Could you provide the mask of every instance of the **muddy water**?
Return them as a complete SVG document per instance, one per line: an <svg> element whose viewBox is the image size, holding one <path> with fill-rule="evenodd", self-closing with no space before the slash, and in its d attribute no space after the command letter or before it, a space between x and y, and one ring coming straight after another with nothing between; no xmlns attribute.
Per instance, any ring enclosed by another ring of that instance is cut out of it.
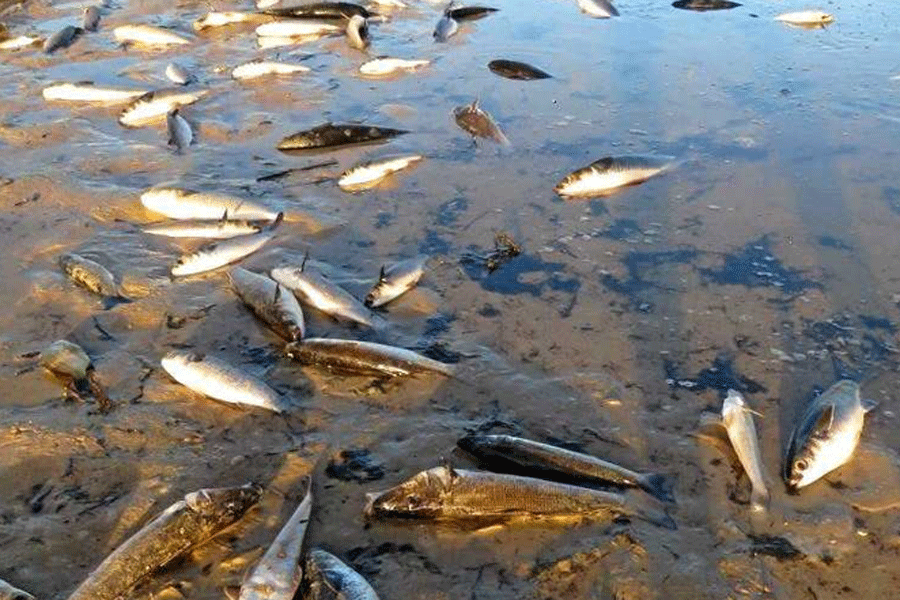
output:
<svg viewBox="0 0 900 600"><path fill-rule="evenodd" d="M374 27L371 55L434 59L422 72L382 81L359 79L354 70L367 58L337 37L279 51L258 51L251 26L204 33L189 48L151 53L116 47L113 26L140 21L183 28L208 10L204 2L120 1L104 15L100 31L49 57L32 49L4 55L0 64L0 278L0 538L0 576L43 598L64 598L120 541L182 494L199 488L259 481L269 490L255 515L154 577L135 597L221 598L223 586L236 585L301 497L303 477L314 473L316 502L309 540L338 554L366 575L383 598L894 598L900 574L900 437L896 394L900 202L896 142L900 124L896 13L887 4L853 1L824 6L837 20L828 30L797 30L772 21L778 13L807 7L784 2L749 2L733 10L698 13L644 0L619 3L620 19L593 21L562 0L497 1L498 14L464 26L446 45L430 40L441 8L418 1ZM162 183L233 192L303 215L243 266L260 271L310 255L355 294L364 294L382 263L423 253L435 257L423 285L384 312L389 325L375 332L347 329L316 313L308 315L312 334L363 338L404 345L460 364L460 380L423 379L381 386L301 369L280 356L280 343L236 301L221 273L170 282L166 269L192 242L176 243L142 234L138 226L156 219L137 202L144 188ZM632 467L675 475L678 531L664 531L641 522L519 527L470 533L407 523L364 523L364 494L387 487L445 459L469 466L453 449L456 438L471 430L505 431L570 445ZM804 403L841 373L864 380L864 395L878 401L853 462L796 496L787 495L779 483L782 448ZM116 123L117 109L44 103L39 91L51 82L87 80L129 86L166 87L163 70L173 58L192 69L212 94L182 113L196 126L198 143L181 157L168 150L163 127L125 130ZM296 407L284 417L240 410L192 395L161 372L158 359L174 345L214 352L269 380ZM762 418L756 421L774 500L768 517L750 520L748 485L727 446L698 424L704 411L718 408L728 386L743 390ZM659 153L678 157L676 170L602 200L563 202L551 190L563 175L609 153ZM62 337L87 349L116 407L105 415L92 403L64 402L60 383L18 356ZM328 121L364 121L411 131L388 145L290 157L273 149L283 136ZM55 260L71 250L108 264L134 302L109 309L61 275ZM345 195L330 178L360 160L406 151L426 154L425 162L373 191ZM80 17L80 5L32 2L2 17L11 32L48 34ZM474 144L452 121L449 111L476 98L497 119L512 145ZM275 56L303 60L312 74L245 85L229 79L230 68L248 59ZM527 61L555 77L524 83L498 78L485 67L495 57ZM497 231L508 232L524 252L491 274L470 258L490 251ZM334 159L337 164L270 179L265 176Z"/></svg>

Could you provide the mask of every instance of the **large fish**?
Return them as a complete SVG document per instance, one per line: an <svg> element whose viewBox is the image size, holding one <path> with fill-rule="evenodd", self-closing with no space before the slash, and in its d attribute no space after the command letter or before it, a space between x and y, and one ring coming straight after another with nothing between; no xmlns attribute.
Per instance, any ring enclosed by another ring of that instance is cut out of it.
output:
<svg viewBox="0 0 900 600"><path fill-rule="evenodd" d="M182 152L190 146L194 140L193 132L189 123L179 113L179 109L176 108L168 113L166 117L168 136L168 144L175 147L176 152Z"/></svg>
<svg viewBox="0 0 900 600"><path fill-rule="evenodd" d="M587 197L607 195L625 186L637 185L667 170L672 164L672 157L631 155L633 156L604 157L583 168L577 170L561 180L554 189L561 197Z"/></svg>
<svg viewBox="0 0 900 600"><path fill-rule="evenodd" d="M172 268L171 272L173 276L183 276L196 274L214 270L240 260L259 250L274 237L276 229L283 219L283 213L279 213L275 220L263 231L259 233L231 238L206 244L194 252L181 257Z"/></svg>
<svg viewBox="0 0 900 600"><path fill-rule="evenodd" d="M637 487L665 502L674 502L671 483L664 475L652 473L639 473L620 466L589 455L534 441L507 435L474 434L462 438L456 442L458 446L483 461L499 459L540 473L547 472L565 475L578 481L587 481L620 486Z"/></svg>
<svg viewBox="0 0 900 600"><path fill-rule="evenodd" d="M84 31L81 27L70 26L64 27L52 35L44 41L43 49L45 53L52 53L59 49L65 48L71 45Z"/></svg>
<svg viewBox="0 0 900 600"><path fill-rule="evenodd" d="M403 130L359 124L337 124L327 123L307 130L301 131L285 138L278 144L278 149L283 151L296 150L330 149L350 145L368 143L380 143L397 136L407 133Z"/></svg>
<svg viewBox="0 0 900 600"><path fill-rule="evenodd" d="M280 267L273 269L270 274L272 278L283 286L292 291L301 302L340 320L349 320L369 327L373 327L372 316L368 309L354 297L339 286L318 273L306 268L306 258L300 267Z"/></svg>
<svg viewBox="0 0 900 600"><path fill-rule="evenodd" d="M116 303L129 301L121 294L120 287L116 284L113 274L102 265L97 262L74 253L66 253L59 258L59 265L71 280L82 287L104 298L107 308Z"/></svg>
<svg viewBox="0 0 900 600"><path fill-rule="evenodd" d="M0 600L35 600L34 596L13 586L4 580L0 580Z"/></svg>
<svg viewBox="0 0 900 600"><path fill-rule="evenodd" d="M284 286L270 278L239 267L229 270L229 279L234 290L238 296L254 313L280 336L290 341L297 341L303 339L305 332L305 324L303 312L295 296Z"/></svg>
<svg viewBox="0 0 900 600"><path fill-rule="evenodd" d="M283 402L278 393L261 380L214 356L182 351L174 351L161 358L161 366L173 379L195 392L226 403L263 408L278 413L283 411Z"/></svg>
<svg viewBox="0 0 900 600"><path fill-rule="evenodd" d="M350 46L359 50L365 50L369 45L371 40L367 21L363 16L355 15L349 19L345 32Z"/></svg>
<svg viewBox="0 0 900 600"><path fill-rule="evenodd" d="M640 497L519 476L453 469L447 465L421 472L392 489L369 496L366 512L368 517L413 518L464 523L493 524L519 519L612 519L619 516L634 516L670 529L675 529L675 524L667 514L648 507Z"/></svg>
<svg viewBox="0 0 900 600"><path fill-rule="evenodd" d="M255 60L235 67L232 71L232 78L239 80L247 80L272 75L286 75L309 72L310 68L306 66L283 62L262 60Z"/></svg>
<svg viewBox="0 0 900 600"><path fill-rule="evenodd" d="M312 549L308 554L306 560L306 569L309 588L305 596L306 600L379 600L377 594L371 586L360 574L331 554L321 549Z"/></svg>
<svg viewBox="0 0 900 600"><path fill-rule="evenodd" d="M148 90L131 89L98 85L92 82L86 81L74 83L65 83L50 85L42 90L42 95L45 100L52 101L86 102L95 103L113 104L131 101L146 94Z"/></svg>
<svg viewBox="0 0 900 600"><path fill-rule="evenodd" d="M490 139L504 145L508 145L509 141L491 116L480 107L477 99L468 105L457 107L453 110L453 116L458 126L473 136Z"/></svg>
<svg viewBox="0 0 900 600"><path fill-rule="evenodd" d="M165 119L166 115L173 110L196 102L208 94L208 90L195 89L187 90L180 88L151 91L138 98L131 104L124 109L119 118L119 124L128 127L139 127L148 125Z"/></svg>
<svg viewBox="0 0 900 600"><path fill-rule="evenodd" d="M200 219L223 219L241 219L274 221L279 213L256 203L242 198L211 192L199 192L183 189L162 187L150 189L141 195L140 200L145 208L173 219L185 220Z"/></svg>
<svg viewBox="0 0 900 600"><path fill-rule="evenodd" d="M283 18L315 18L348 19L356 15L366 18L377 16L366 8L358 4L347 2L316 2L296 6L268 8L261 11L265 14Z"/></svg>
<svg viewBox="0 0 900 600"><path fill-rule="evenodd" d="M594 18L609 18L615 16L620 16L617 10L609 0L577 0L577 3L582 12Z"/></svg>
<svg viewBox="0 0 900 600"><path fill-rule="evenodd" d="M494 73L503 77L515 80L537 80L551 78L551 75L541 70L526 63L502 59L496 59L488 63L488 68Z"/></svg>
<svg viewBox="0 0 900 600"><path fill-rule="evenodd" d="M247 235L260 232L268 225L270 221L256 220L230 220L226 218L216 220L212 219L204 220L187 220L144 226L143 231L149 234L176 238L190 238L227 239L243 235Z"/></svg>
<svg viewBox="0 0 900 600"><path fill-rule="evenodd" d="M875 407L874 403L861 400L859 384L850 380L840 380L813 400L806 409L791 436L786 456L783 475L789 489L797 490L814 482L850 460L859 441L864 423L864 415Z"/></svg>
<svg viewBox="0 0 900 600"><path fill-rule="evenodd" d="M424 158L420 155L408 155L399 157L377 160L355 166L343 173L338 180L338 184L343 190L352 192L364 190L374 187L389 175L405 169L417 163Z"/></svg>
<svg viewBox="0 0 900 600"><path fill-rule="evenodd" d="M762 462L758 442L757 434L751 410L740 393L730 389L723 403L722 412L723 423L732 446L751 483L751 505L754 510L764 510L768 502L769 495L762 472Z"/></svg>
<svg viewBox="0 0 900 600"><path fill-rule="evenodd" d="M453 366L426 357L407 349L370 342L329 338L308 338L300 342L287 345L285 349L288 356L302 364L322 367L337 373L377 377L391 377L433 372L450 377L454 372Z"/></svg>
<svg viewBox="0 0 900 600"><path fill-rule="evenodd" d="M386 57L381 57L368 61L359 67L359 72L364 75L370 77L382 77L389 76L401 71L412 71L421 68L430 64L430 61L425 59L405 59Z"/></svg>
<svg viewBox="0 0 900 600"><path fill-rule="evenodd" d="M115 600L127 597L135 586L157 570L194 547L207 541L238 521L260 500L261 488L255 484L241 487L205 489L190 493L167 509L139 530L107 557L71 595L68 600Z"/></svg>
<svg viewBox="0 0 900 600"><path fill-rule="evenodd" d="M364 305L375 308L389 303L413 288L424 274L428 256L420 256L399 262L387 267L382 266L378 280L365 298Z"/></svg>
<svg viewBox="0 0 900 600"><path fill-rule="evenodd" d="M172 30L154 26L142 24L130 24L116 27L113 31L114 38L121 43L130 43L147 46L157 46L162 47L174 45L187 45L193 43L190 39Z"/></svg>

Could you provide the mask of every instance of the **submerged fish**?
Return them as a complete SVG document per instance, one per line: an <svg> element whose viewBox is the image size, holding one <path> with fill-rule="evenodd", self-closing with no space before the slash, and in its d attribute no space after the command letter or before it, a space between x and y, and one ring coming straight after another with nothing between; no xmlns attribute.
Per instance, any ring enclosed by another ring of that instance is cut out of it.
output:
<svg viewBox="0 0 900 600"><path fill-rule="evenodd" d="M537 68L525 63L502 59L492 60L487 66L495 74L514 80L535 80L551 78L551 75Z"/></svg>
<svg viewBox="0 0 900 600"><path fill-rule="evenodd" d="M270 278L236 266L229 273L229 279L236 294L258 317L280 336L289 341L297 341L303 338L305 333L305 324L303 312L295 296L284 286Z"/></svg>
<svg viewBox="0 0 900 600"><path fill-rule="evenodd" d="M339 373L378 377L389 376L406 376L418 373L433 372L448 376L452 375L455 370L453 366L423 356L407 349L370 342L329 338L308 338L300 342L288 345L285 349L288 356L301 364L319 366Z"/></svg>
<svg viewBox="0 0 900 600"><path fill-rule="evenodd" d="M833 22L835 18L830 14L815 10L786 13L776 16L775 20L787 23L786 24L809 27L822 27Z"/></svg>
<svg viewBox="0 0 900 600"><path fill-rule="evenodd" d="M167 65L165 72L167 78L174 83L181 85L186 85L196 80L196 78L184 67L178 63L172 62Z"/></svg>
<svg viewBox="0 0 900 600"><path fill-rule="evenodd" d="M433 33L435 41L440 42L444 42L457 33L459 27L457 21L448 14L445 13L438 22Z"/></svg>
<svg viewBox="0 0 900 600"><path fill-rule="evenodd" d="M23 35L1 41L0 42L0 50L15 50L36 45L42 42L42 38L36 36Z"/></svg>
<svg viewBox="0 0 900 600"><path fill-rule="evenodd" d="M197 31L202 31L209 28L216 27L220 27L238 23L254 23L265 19L265 17L254 13L238 12L209 12L203 17L193 22L193 28Z"/></svg>
<svg viewBox="0 0 900 600"><path fill-rule="evenodd" d="M257 27L255 31L258 36L263 37L292 37L316 35L331 34L340 32L343 28L330 21L318 20L301 20L281 20L263 24Z"/></svg>
<svg viewBox="0 0 900 600"><path fill-rule="evenodd" d="M82 28L69 25L63 28L46 39L43 45L43 51L46 53L51 53L59 49L65 48L71 45L84 31Z"/></svg>
<svg viewBox="0 0 900 600"><path fill-rule="evenodd" d="M620 16L617 10L609 0L577 0L577 3L582 12L594 18L609 18L615 16Z"/></svg>
<svg viewBox="0 0 900 600"><path fill-rule="evenodd" d="M796 490L811 484L830 472L845 464L851 459L860 438L864 423L864 415L875 407L873 402L861 400L859 384L850 380L840 380L813 400L806 409L791 436L784 467L784 479L790 489Z"/></svg>
<svg viewBox="0 0 900 600"><path fill-rule="evenodd" d="M500 10L492 7L476 6L453 7L452 5L444 12L453 19L458 22L480 19Z"/></svg>
<svg viewBox="0 0 900 600"><path fill-rule="evenodd" d="M82 19L82 27L85 31L89 31L93 32L97 31L101 17L101 13L98 6L90 6L85 8L84 7Z"/></svg>
<svg viewBox="0 0 900 600"><path fill-rule="evenodd" d="M355 15L348 20L346 31L348 42L351 47L362 50L368 47L370 43L370 37L368 25L365 18L359 15Z"/></svg>
<svg viewBox="0 0 900 600"><path fill-rule="evenodd" d="M364 302L367 307L379 307L394 300L414 287L424 274L426 264L428 260L428 256L420 256L396 263L388 267L382 266L379 275L379 279L367 295Z"/></svg>
<svg viewBox="0 0 900 600"><path fill-rule="evenodd" d="M186 45L193 43L190 39L172 30L154 26L141 24L136 25L130 24L116 27L113 31L114 36L116 40L122 43L132 43L140 45L151 46Z"/></svg>
<svg viewBox="0 0 900 600"><path fill-rule="evenodd" d="M405 59L385 57L381 57L368 61L359 67L359 72L364 75L372 77L388 76L399 71L412 71L430 64L430 60L420 59Z"/></svg>
<svg viewBox="0 0 900 600"><path fill-rule="evenodd" d="M314 2L316 3L302 4L297 6L270 8L261 11L265 14L283 18L320 18L349 19L354 16L368 18L376 15L361 5L348 2Z"/></svg>
<svg viewBox="0 0 900 600"><path fill-rule="evenodd" d="M240 219L274 221L279 213L251 201L228 195L210 192L198 192L184 189L164 188L153 188L143 193L140 198L142 205L147 209L173 219L183 220L206 219L230 219Z"/></svg>
<svg viewBox="0 0 900 600"><path fill-rule="evenodd" d="M177 152L182 152L193 143L194 139L192 130L189 123L179 114L179 109L176 108L168 113L166 117L167 125L167 129L169 137L168 144L174 146Z"/></svg>
<svg viewBox="0 0 900 600"><path fill-rule="evenodd" d="M181 88L168 89L152 91L138 98L134 102L124 109L119 118L119 124L128 127L139 127L151 124L157 121L164 119L167 114L173 110L194 103L208 94L208 90L185 90Z"/></svg>
<svg viewBox="0 0 900 600"><path fill-rule="evenodd" d="M482 460L500 459L513 464L540 472L551 472L565 475L580 481L587 481L639 488L665 502L674 502L671 483L663 474L649 473L639 473L592 456L543 443L507 435L496 435L474 434L462 438L456 443L459 447Z"/></svg>
<svg viewBox="0 0 900 600"><path fill-rule="evenodd" d="M751 410L740 393L730 389L722 407L722 418L728 437L741 464L750 479L752 488L751 497L751 505L754 510L765 510L768 501L769 495L762 472L762 462L759 449L757 434Z"/></svg>
<svg viewBox="0 0 900 600"><path fill-rule="evenodd" d="M458 126L470 134L474 137L479 137L493 140L504 145L508 145L509 141L490 115L485 111L479 107L477 99L470 104L453 109L453 115Z"/></svg>
<svg viewBox="0 0 900 600"><path fill-rule="evenodd" d="M373 187L386 177L409 167L423 159L422 155L408 155L399 157L377 160L358 165L344 172L338 180L338 184L344 191L359 191Z"/></svg>
<svg viewBox="0 0 900 600"><path fill-rule="evenodd" d="M671 165L673 159L669 157L635 156L604 157L583 168L579 169L562 179L554 188L559 195L572 197L599 196L608 194L622 187L639 184L667 170Z"/></svg>
<svg viewBox="0 0 900 600"><path fill-rule="evenodd" d="M223 360L213 356L181 351L175 351L164 356L161 361L161 366L174 380L195 392L226 403L264 408L280 414L283 410L282 401L278 393L261 380L237 368Z"/></svg>
<svg viewBox="0 0 900 600"><path fill-rule="evenodd" d="M373 326L372 317L368 309L354 297L342 288L321 275L307 268L305 258L300 268L292 267L280 267L273 269L270 274L273 279L294 293L303 304L310 306L337 319L352 321L369 327Z"/></svg>
<svg viewBox="0 0 900 600"><path fill-rule="evenodd" d="M268 225L270 221L258 220L231 220L227 218L217 219L198 219L177 221L173 223L165 223L147 226L143 228L144 232L154 235L177 238L192 238L227 239L243 235L247 235L259 232Z"/></svg>
<svg viewBox="0 0 900 600"><path fill-rule="evenodd" d="M92 82L86 82L54 84L43 89L42 95L45 100L54 101L87 102L112 104L130 101L145 95L148 91L96 85Z"/></svg>
<svg viewBox="0 0 900 600"><path fill-rule="evenodd" d="M236 237L203 245L196 252L180 257L171 270L172 276L183 276L201 273L214 270L240 260L259 250L268 242L274 238L276 229L283 219L283 213L279 213L275 220L264 230L259 233Z"/></svg>
<svg viewBox="0 0 900 600"><path fill-rule="evenodd" d="M739 3L726 0L678 0L671 5L676 8L701 12L706 11L730 9L742 6Z"/></svg>
<svg viewBox="0 0 900 600"><path fill-rule="evenodd" d="M447 465L423 471L393 488L370 496L366 512L369 517L419 518L439 521L495 523L519 519L580 519L587 518L612 519L618 516L634 516L670 529L675 529L675 524L666 513L648 508L639 497L519 476L453 469Z"/></svg>
<svg viewBox="0 0 900 600"><path fill-rule="evenodd" d="M310 588L304 597L308 600L379 600L377 594L368 582L357 572L331 554L320 549L311 549L306 559L306 570Z"/></svg>
<svg viewBox="0 0 900 600"><path fill-rule="evenodd" d="M183 499L172 505L134 534L105 559L71 595L68 600L113 600L129 596L129 592L139 583L151 574L194 547L207 541L238 521L260 500L261 488L255 485L230 488L204 489L187 494Z"/></svg>
<svg viewBox="0 0 900 600"><path fill-rule="evenodd" d="M296 150L327 149L356 144L382 142L408 132L402 130L358 124L337 124L327 123L308 130L301 131L285 138L278 145L278 150Z"/></svg>
<svg viewBox="0 0 900 600"><path fill-rule="evenodd" d="M261 60L257 60L242 64L232 70L232 78L242 80L252 79L269 75L285 75L309 72L310 68L300 65L282 62Z"/></svg>
<svg viewBox="0 0 900 600"><path fill-rule="evenodd" d="M13 586L0 578L0 600L35 600L34 596Z"/></svg>
<svg viewBox="0 0 900 600"><path fill-rule="evenodd" d="M122 295L113 275L103 266L96 262L74 253L70 253L60 256L59 265L71 280L82 287L104 298L108 307L117 302L128 301Z"/></svg>

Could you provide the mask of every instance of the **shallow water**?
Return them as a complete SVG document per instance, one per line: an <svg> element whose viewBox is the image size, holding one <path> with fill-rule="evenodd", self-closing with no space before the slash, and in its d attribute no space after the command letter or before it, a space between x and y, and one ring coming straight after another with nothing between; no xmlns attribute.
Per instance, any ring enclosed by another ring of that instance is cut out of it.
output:
<svg viewBox="0 0 900 600"><path fill-rule="evenodd" d="M0 64L0 278L0 556L0 576L42 598L63 598L124 538L174 500L198 488L260 481L270 489L256 515L152 578L135 596L220 598L222 586L236 585L301 497L303 476L314 471L316 500L308 537L364 572L382 598L894 598L900 572L900 435L896 381L900 294L895 231L900 221L897 144L900 121L899 18L891 5L854 0L820 6L837 19L828 29L803 31L772 20L779 13L809 7L782 0L702 13L675 9L666 1L621 0L619 19L592 20L564 0L497 0L497 14L466 25L445 45L430 39L442 7L419 1L375 26L368 56L335 37L283 50L259 51L251 25L212 30L189 47L153 52L117 48L111 28L139 21L189 30L207 3L125 0L106 11L99 31L50 56L31 49L3 55ZM236 193L316 218L285 223L276 241L242 263L255 271L302 259L306 249L354 294L364 295L383 263L424 253L435 257L420 287L385 310L387 326L375 332L347 329L316 313L307 314L311 335L373 339L459 359L460 380L421 379L381 387L301 369L280 356L280 342L235 299L222 272L171 282L166 270L191 243L144 236L138 225L157 220L137 200L146 187L164 183ZM538 439L566 443L633 468L674 474L678 531L665 531L642 522L519 526L473 534L414 523L364 523L364 497L447 459L469 465L452 447L466 431L489 427ZM781 456L794 420L812 394L847 373L863 380L864 395L876 401L854 461L793 497L779 483ZM163 68L173 59L192 69L212 94L182 112L196 128L198 143L182 156L167 149L164 126L125 130L115 121L120 110L43 102L39 91L51 82L88 80L125 86L168 87ZM267 379L297 406L286 417L236 409L194 395L172 381L157 365L174 344L215 352ZM698 427L704 410L717 410L729 386L743 390L754 409L773 500L767 518L750 519L748 484L729 450ZM670 154L679 160L672 172L603 199L564 202L552 190L562 176L607 154ZM60 383L18 356L62 338L74 340L89 352L116 408L102 415L95 404L64 402ZM281 137L327 121L359 121L411 131L387 144L291 157L274 149ZM64 279L55 260L71 250L107 264L134 301L104 311L99 300ZM427 160L373 191L346 195L331 178L363 159L420 152ZM2 18L11 33L50 32L81 19L79 3L30 2ZM512 144L475 143L452 122L451 110L476 98L495 118ZM255 83L232 82L229 69L247 59L302 58L313 73ZM355 71L367 58L385 54L435 60L423 71L386 80L361 79ZM490 252L497 231L507 231L524 252L490 274L463 257ZM486 67L493 58L527 61L555 78L528 82L500 79ZM262 181L260 177L333 159L339 164ZM338 469L350 449L367 465ZM248 10L249 4L227 3L218 10Z"/></svg>

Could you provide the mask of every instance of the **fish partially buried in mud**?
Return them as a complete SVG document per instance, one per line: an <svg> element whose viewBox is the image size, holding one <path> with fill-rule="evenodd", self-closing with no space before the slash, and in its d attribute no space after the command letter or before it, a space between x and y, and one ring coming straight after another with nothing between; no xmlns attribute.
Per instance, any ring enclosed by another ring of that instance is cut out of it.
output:
<svg viewBox="0 0 900 600"><path fill-rule="evenodd" d="M393 264L388 267L382 266L378 280L365 298L365 305L373 308L382 306L394 300L413 288L424 274L428 256L420 256Z"/></svg>
<svg viewBox="0 0 900 600"><path fill-rule="evenodd" d="M142 24L129 24L119 26L113 29L113 34L116 40L124 44L134 44L151 47L163 47L175 45L187 45L192 43L192 40L172 30L160 27Z"/></svg>
<svg viewBox="0 0 900 600"><path fill-rule="evenodd" d="M275 236L275 231L283 219L283 213L279 213L275 220L265 230L255 234L234 237L226 240L218 241L203 245L195 252L182 256L171 269L172 276L183 276L196 274L214 270L240 260L259 250Z"/></svg>
<svg viewBox="0 0 900 600"><path fill-rule="evenodd" d="M312 549L307 556L305 564L309 589L305 596L306 600L379 600L377 594L368 582L357 572L333 555L321 549Z"/></svg>
<svg viewBox="0 0 900 600"><path fill-rule="evenodd" d="M168 136L168 144L174 147L177 152L183 152L193 143L194 139L193 132L189 123L179 113L179 109L176 108L168 113L166 117Z"/></svg>
<svg viewBox="0 0 900 600"><path fill-rule="evenodd" d="M514 521L538 522L542 520L575 520L590 519L611 520L617 517L637 517L668 529L676 529L674 521L662 511L649 506L641 496L602 491L527 477L476 471L458 470L445 465L421 472L392 489L371 495L365 513L370 518L414 518L482 526Z"/></svg>
<svg viewBox="0 0 900 600"><path fill-rule="evenodd" d="M583 13L595 18L607 18L619 16L619 12L609 0L577 0L578 6Z"/></svg>
<svg viewBox="0 0 900 600"><path fill-rule="evenodd" d="M725 10L740 7L741 4L727 0L678 0L672 3L673 7L686 10L691 10L700 12L718 10Z"/></svg>
<svg viewBox="0 0 900 600"><path fill-rule="evenodd" d="M59 265L70 279L80 286L104 298L105 307L108 308L120 302L127 302L131 301L123 296L111 272L101 264L77 254L67 253L59 257Z"/></svg>
<svg viewBox="0 0 900 600"><path fill-rule="evenodd" d="M308 338L300 342L287 345L285 349L287 355L301 364L321 367L343 374L378 377L393 377L406 376L422 373L436 373L450 377L455 371L454 366L431 359L407 349L370 342L329 338Z"/></svg>
<svg viewBox="0 0 900 600"><path fill-rule="evenodd" d="M13 586L0 578L0 600L35 600L34 596Z"/></svg>
<svg viewBox="0 0 900 600"><path fill-rule="evenodd" d="M762 465L757 434L753 419L752 411L748 406L741 394L730 388L722 406L722 420L732 446L751 483L751 507L755 510L765 510L769 498L769 494L762 472Z"/></svg>
<svg viewBox="0 0 900 600"><path fill-rule="evenodd" d="M875 403L861 400L859 384L847 379L837 382L812 401L804 412L791 436L785 460L783 476L789 489L797 490L814 482L830 472L849 462L858 444L863 427L865 414L873 409Z"/></svg>
<svg viewBox="0 0 900 600"><path fill-rule="evenodd" d="M476 98L471 104L455 108L452 113L458 126L476 138L480 137L490 139L503 145L509 145L509 142L505 135L495 122L491 115L479 107L479 103Z"/></svg>
<svg viewBox="0 0 900 600"><path fill-rule="evenodd" d="M607 195L623 187L639 184L669 169L673 161L672 157L632 155L628 156L612 156L602 158L581 169L575 171L561 180L554 189L561 197L590 197Z"/></svg>
<svg viewBox="0 0 900 600"><path fill-rule="evenodd" d="M280 267L273 269L270 274L273 279L293 292L301 302L340 320L347 320L370 327L374 326L372 316L368 309L354 297L342 288L321 275L307 268L305 258L300 267Z"/></svg>
<svg viewBox="0 0 900 600"><path fill-rule="evenodd" d="M68 600L115 600L129 596L129 592L143 580L192 548L209 540L240 520L259 500L262 490L258 485L247 485L242 487L203 489L186 495L140 529L106 558L70 596Z"/></svg>
<svg viewBox="0 0 900 600"><path fill-rule="evenodd" d="M208 90L197 89L189 90L178 88L150 91L138 98L131 104L124 109L119 118L119 123L126 127L139 127L148 125L164 119L167 114L173 110L196 102L208 94Z"/></svg>
<svg viewBox="0 0 900 600"><path fill-rule="evenodd" d="M418 155L403 156L373 161L355 166L343 173L338 180L338 185L345 191L353 192L369 189L376 186L385 178L402 170L406 169L422 160L424 156Z"/></svg>
<svg viewBox="0 0 900 600"><path fill-rule="evenodd" d="M780 21L793 26L808 28L823 28L834 21L833 15L816 10L808 10L804 11L786 13L776 16L775 20Z"/></svg>
<svg viewBox="0 0 900 600"><path fill-rule="evenodd" d="M552 78L551 75L541 70L526 63L502 59L491 60L487 67L494 73L508 79L519 80L536 80Z"/></svg>
<svg viewBox="0 0 900 600"><path fill-rule="evenodd" d="M394 137L407 133L403 130L359 124L337 124L327 123L307 130L301 131L285 138L277 145L280 151L331 149L351 145L369 143L382 143Z"/></svg>
<svg viewBox="0 0 900 600"><path fill-rule="evenodd" d="M43 50L46 53L52 53L59 49L67 48L85 31L80 27L70 26L64 27L52 35L44 41Z"/></svg>
<svg viewBox="0 0 900 600"><path fill-rule="evenodd" d="M201 192L176 188L158 187L149 189L141 195L140 200L143 206L149 210L173 219L183 220L202 219L226 219L241 219L274 221L279 213L251 201L238 197L212 192Z"/></svg>
<svg viewBox="0 0 900 600"><path fill-rule="evenodd" d="M255 314L280 336L289 341L297 341L303 338L305 333L305 322L303 312L295 296L284 286L270 278L239 267L229 270L229 279L236 294Z"/></svg>
<svg viewBox="0 0 900 600"><path fill-rule="evenodd" d="M161 366L174 380L195 392L225 403L263 408L279 414L284 410L283 402L278 393L261 380L217 357L198 353L183 351L172 351L162 358Z"/></svg>
<svg viewBox="0 0 900 600"><path fill-rule="evenodd" d="M640 488L660 500L666 502L674 502L671 483L665 475L653 473L639 473L589 455L534 441L507 435L474 434L462 438L456 443L459 447L483 461L494 461L498 459L540 473L552 473L565 475L578 481L588 481L598 483Z"/></svg>
<svg viewBox="0 0 900 600"><path fill-rule="evenodd" d="M146 94L148 90L131 89L98 85L89 81L73 83L61 83L48 86L42 90L42 95L45 100L52 101L85 102L107 104L116 104L131 101Z"/></svg>

